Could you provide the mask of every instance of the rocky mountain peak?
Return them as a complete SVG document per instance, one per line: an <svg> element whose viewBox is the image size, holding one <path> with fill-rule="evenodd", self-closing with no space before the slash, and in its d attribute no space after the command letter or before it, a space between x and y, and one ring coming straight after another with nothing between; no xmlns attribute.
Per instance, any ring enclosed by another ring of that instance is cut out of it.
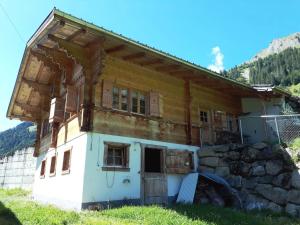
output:
<svg viewBox="0 0 300 225"><path fill-rule="evenodd" d="M300 48L300 32L298 32L288 36L273 40L266 49L264 49L256 55L250 60L246 63L251 63L258 60L260 58L264 58L270 55L277 53L279 53L288 48Z"/></svg>

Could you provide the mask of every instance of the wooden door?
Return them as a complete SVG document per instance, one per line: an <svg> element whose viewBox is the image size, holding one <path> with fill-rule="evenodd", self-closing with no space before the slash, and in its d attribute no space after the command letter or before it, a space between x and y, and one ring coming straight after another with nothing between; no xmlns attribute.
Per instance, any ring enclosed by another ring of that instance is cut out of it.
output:
<svg viewBox="0 0 300 225"><path fill-rule="evenodd" d="M165 171L165 151L163 148L151 147L143 147L142 149L141 166L142 164L141 173L141 199L143 204L167 204L167 196L168 198L167 189L167 177Z"/></svg>

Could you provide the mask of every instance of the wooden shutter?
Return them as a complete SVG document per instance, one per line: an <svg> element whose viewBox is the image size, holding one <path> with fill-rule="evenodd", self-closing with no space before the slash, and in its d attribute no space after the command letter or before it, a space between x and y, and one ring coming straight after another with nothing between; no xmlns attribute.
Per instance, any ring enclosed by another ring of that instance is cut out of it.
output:
<svg viewBox="0 0 300 225"><path fill-rule="evenodd" d="M64 100L60 98L53 98L51 101L50 112L49 119L49 123L56 122L63 122L64 118Z"/></svg>
<svg viewBox="0 0 300 225"><path fill-rule="evenodd" d="M102 106L106 108L112 108L112 95L113 83L111 81L103 80L102 97Z"/></svg>
<svg viewBox="0 0 300 225"><path fill-rule="evenodd" d="M185 150L186 151L174 150L167 150L166 155L166 172L168 173L179 174L183 174L188 173L192 171L194 167L193 162L193 152Z"/></svg>
<svg viewBox="0 0 300 225"><path fill-rule="evenodd" d="M149 94L149 115L152 116L159 117L160 115L160 96L158 92L154 92L152 90Z"/></svg>
<svg viewBox="0 0 300 225"><path fill-rule="evenodd" d="M77 110L77 105L78 99L77 92L75 87L71 86L68 85L67 88L66 98L65 107L65 111L68 112L76 112Z"/></svg>

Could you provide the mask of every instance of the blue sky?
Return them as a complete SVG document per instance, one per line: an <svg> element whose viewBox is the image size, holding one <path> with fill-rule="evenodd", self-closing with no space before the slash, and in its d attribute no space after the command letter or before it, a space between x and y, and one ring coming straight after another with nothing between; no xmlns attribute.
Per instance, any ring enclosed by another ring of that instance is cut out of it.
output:
<svg viewBox="0 0 300 225"><path fill-rule="evenodd" d="M105 1L73 0L50 1L44 0L28 0L24 1L10 0L0 0L0 48L0 74L1 78L0 85L0 132L19 123L6 119L6 112L17 74L26 42L49 13L54 6L63 11L136 40L193 62L202 66L217 69L223 68L228 69L249 59L270 43L272 39L288 35L300 31L300 0L187 0L182 1L176 0L109 0ZM3 8L13 22L18 32L14 28L5 14Z"/></svg>

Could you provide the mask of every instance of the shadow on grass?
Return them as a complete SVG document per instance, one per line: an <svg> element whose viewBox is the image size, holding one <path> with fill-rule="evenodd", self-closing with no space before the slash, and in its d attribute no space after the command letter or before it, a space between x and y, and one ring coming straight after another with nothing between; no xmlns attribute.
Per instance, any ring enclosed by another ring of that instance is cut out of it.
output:
<svg viewBox="0 0 300 225"><path fill-rule="evenodd" d="M1 201L0 203L0 224L3 225L21 225L21 223L15 215L9 208L5 207L5 206Z"/></svg>

